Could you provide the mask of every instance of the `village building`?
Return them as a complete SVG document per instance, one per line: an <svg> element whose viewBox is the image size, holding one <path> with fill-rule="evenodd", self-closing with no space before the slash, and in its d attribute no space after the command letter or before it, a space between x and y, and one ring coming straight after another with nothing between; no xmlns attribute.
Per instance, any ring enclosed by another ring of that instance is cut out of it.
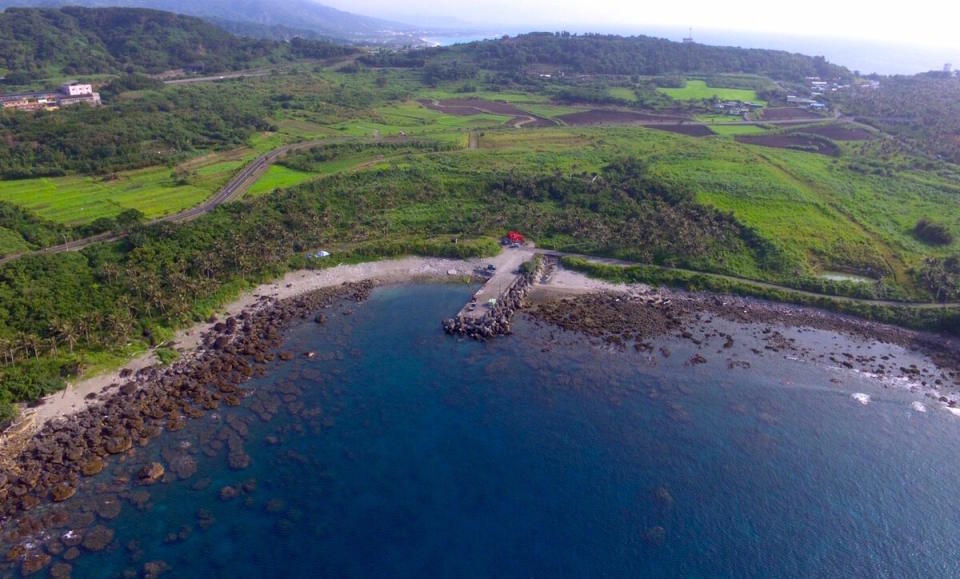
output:
<svg viewBox="0 0 960 579"><path fill-rule="evenodd" d="M95 92L91 84L70 83L62 86L56 91L19 93L0 95L0 108L7 110L22 110L26 111L47 110L55 110L59 108L83 104L94 106L99 106L101 102L99 93Z"/></svg>

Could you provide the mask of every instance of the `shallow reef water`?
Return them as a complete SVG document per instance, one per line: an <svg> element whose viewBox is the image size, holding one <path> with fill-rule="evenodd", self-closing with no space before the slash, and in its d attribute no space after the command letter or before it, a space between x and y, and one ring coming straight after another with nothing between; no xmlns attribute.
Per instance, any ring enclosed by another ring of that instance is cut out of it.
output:
<svg viewBox="0 0 960 579"><path fill-rule="evenodd" d="M73 577L113 577L162 571L177 577L365 577L924 576L958 576L960 566L953 554L960 547L959 418L905 388L885 388L873 377L774 354L751 356L747 337L722 356L705 350L703 362L688 362L697 351L690 342L662 338L671 355L609 350L518 316L514 335L483 344L446 338L438 323L469 299L470 286L428 284L379 287L365 304L340 304L321 326L308 321L291 329L283 349L298 353L296 360L271 362L268 373L245 384L252 392L238 408L225 408L164 436L99 476L64 505L76 524L103 525L115 533L107 548L72 559ZM143 487L121 477L155 460L166 467L165 482ZM851 340L824 332L799 332L801 341ZM728 363L738 355L750 365Z"/></svg>

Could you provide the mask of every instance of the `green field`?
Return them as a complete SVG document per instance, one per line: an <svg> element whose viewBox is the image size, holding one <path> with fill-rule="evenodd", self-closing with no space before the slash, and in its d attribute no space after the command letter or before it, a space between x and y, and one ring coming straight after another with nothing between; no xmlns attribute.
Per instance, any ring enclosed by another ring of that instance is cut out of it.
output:
<svg viewBox="0 0 960 579"><path fill-rule="evenodd" d="M197 167L196 174L189 177L187 184L178 184L170 168L153 168L124 172L108 177L77 176L6 181L0 181L0 199L23 207L50 221L74 225L88 223L100 217L112 217L128 209L138 209L149 219L174 213L201 203L229 180L241 164L236 161L218 161Z"/></svg>
<svg viewBox="0 0 960 579"><path fill-rule="evenodd" d="M754 90L709 87L704 80L686 80L686 86L682 88L658 88L657 90L675 100L706 100L715 97L721 100L734 100L756 102L765 105L765 101L760 100Z"/></svg>
<svg viewBox="0 0 960 579"><path fill-rule="evenodd" d="M636 93L633 89L624 87L610 87L607 92L611 97L630 102L634 102L637 101Z"/></svg>
<svg viewBox="0 0 960 579"><path fill-rule="evenodd" d="M274 191L275 189L288 187L299 184L315 177L314 174L298 171L279 165L273 165L251 186L245 195L254 196L262 195Z"/></svg>

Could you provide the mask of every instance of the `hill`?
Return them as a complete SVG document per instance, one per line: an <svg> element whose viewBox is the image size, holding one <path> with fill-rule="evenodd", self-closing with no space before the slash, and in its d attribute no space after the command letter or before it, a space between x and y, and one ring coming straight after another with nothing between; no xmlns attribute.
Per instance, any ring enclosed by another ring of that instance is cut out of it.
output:
<svg viewBox="0 0 960 579"><path fill-rule="evenodd" d="M88 74L122 72L155 72L202 63L206 70L221 70L242 68L276 50L278 46L273 42L241 39L199 19L151 10L120 8L95 9L66 7L59 9L32 9L10 8L0 14L0 66L16 84L16 77L57 74Z"/></svg>
<svg viewBox="0 0 960 579"><path fill-rule="evenodd" d="M828 62L822 57L814 57L782 51L713 46L694 43L681 43L645 36L626 37L611 35L556 33L532 33L513 37L432 49L421 53L422 60L438 63L448 62L469 63L482 68L508 72L533 69L583 74L650 75L698 73L747 73L768 76L777 80L800 81L807 76L818 76L824 78L851 78L852 74L846 68Z"/></svg>
<svg viewBox="0 0 960 579"><path fill-rule="evenodd" d="M197 17L216 23L229 22L230 30L260 37L278 38L279 31L304 31L319 36L366 43L384 43L398 45L420 42L412 34L416 30L407 25L354 14L338 10L306 0L287 0L280 2L265 0L205 0L201 2L181 0L0 0L0 8L15 6L46 7L78 6L93 7L119 6L154 9Z"/></svg>

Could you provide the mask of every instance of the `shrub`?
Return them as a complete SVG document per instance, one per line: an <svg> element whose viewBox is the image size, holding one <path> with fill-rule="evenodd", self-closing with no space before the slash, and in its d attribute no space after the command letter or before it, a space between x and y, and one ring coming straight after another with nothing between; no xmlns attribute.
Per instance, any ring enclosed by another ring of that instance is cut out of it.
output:
<svg viewBox="0 0 960 579"><path fill-rule="evenodd" d="M914 235L920 240L931 245L948 245L952 243L954 239L952 233L942 224L933 222L926 218L922 218L917 223L913 231Z"/></svg>

